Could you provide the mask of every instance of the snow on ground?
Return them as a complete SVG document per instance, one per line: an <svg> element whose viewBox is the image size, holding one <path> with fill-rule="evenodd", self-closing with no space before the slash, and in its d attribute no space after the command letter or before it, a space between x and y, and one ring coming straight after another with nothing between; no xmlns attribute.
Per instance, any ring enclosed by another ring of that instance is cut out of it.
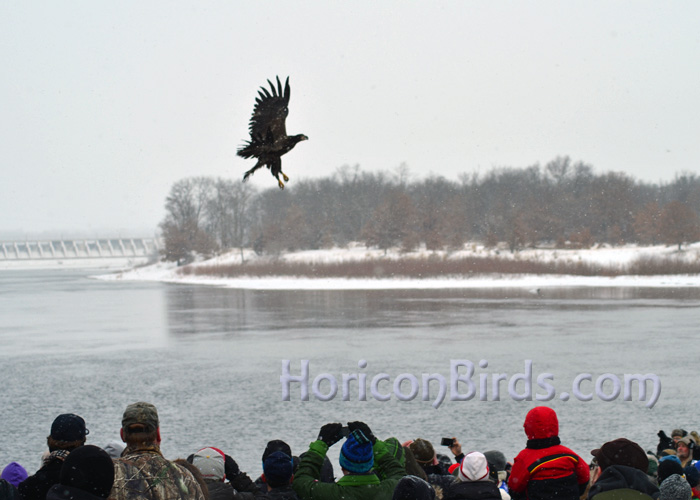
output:
<svg viewBox="0 0 700 500"><path fill-rule="evenodd" d="M410 278L347 278L267 277L259 278L254 276L232 278L180 275L174 263L162 263L141 267L122 272L94 277L105 280L156 281L189 284L198 284L234 288L263 290L270 289L284 290L355 289L408 289L521 287L536 289L544 287L581 286L612 287L700 287L700 275L592 277L553 275L483 275L466 278L462 276L420 279ZM273 258L290 262L325 263L355 261L364 259L437 258L494 257L509 259L551 261L559 259L574 262L595 263L610 266L621 266L629 263L639 257L675 257L690 261L700 260L700 243L696 243L679 252L673 247L660 246L646 247L631 246L584 249L528 249L513 253L506 250L487 249L480 245L467 245L464 250L452 252L436 252L423 250L407 253L369 249L358 243L346 247L323 250L311 250L287 253ZM241 252L237 250L212 259L192 264L192 266L233 264L241 262ZM273 257L258 257L251 251L243 251L246 261L270 261Z"/></svg>

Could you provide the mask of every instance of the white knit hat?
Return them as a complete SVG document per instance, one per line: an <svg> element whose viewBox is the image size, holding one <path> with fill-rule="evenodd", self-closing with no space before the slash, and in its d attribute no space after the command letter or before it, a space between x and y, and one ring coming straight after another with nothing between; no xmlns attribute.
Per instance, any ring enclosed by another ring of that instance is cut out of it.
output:
<svg viewBox="0 0 700 500"><path fill-rule="evenodd" d="M489 474L489 470L486 457L481 452L470 452L463 459L458 471L458 476L461 481L466 482L479 481L488 480Z"/></svg>

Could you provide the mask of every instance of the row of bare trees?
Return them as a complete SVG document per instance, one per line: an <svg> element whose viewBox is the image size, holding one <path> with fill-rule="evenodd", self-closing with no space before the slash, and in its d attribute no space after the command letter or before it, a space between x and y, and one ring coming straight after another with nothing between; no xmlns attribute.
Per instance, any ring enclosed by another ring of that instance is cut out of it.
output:
<svg viewBox="0 0 700 500"><path fill-rule="evenodd" d="M483 175L464 175L456 182L437 175L414 181L404 164L392 172L366 172L357 167L343 167L327 178L301 180L285 192L274 188L259 192L250 185L238 181L200 177L183 179L174 184L166 201L166 217L160 226L165 240L165 259L186 263L194 253L210 255L227 248L253 247L259 253L277 253L287 250L322 248L358 240L383 249L398 246L408 251L424 243L428 249L460 248L468 241L480 240L491 246L504 241L512 251L528 246L555 244L561 247L589 247L596 243L621 244L627 242L680 245L700 239L700 178L692 174L677 175L673 182L658 184L642 183L623 173L595 174L589 165L559 156L543 167L537 165L526 168L496 168Z"/></svg>

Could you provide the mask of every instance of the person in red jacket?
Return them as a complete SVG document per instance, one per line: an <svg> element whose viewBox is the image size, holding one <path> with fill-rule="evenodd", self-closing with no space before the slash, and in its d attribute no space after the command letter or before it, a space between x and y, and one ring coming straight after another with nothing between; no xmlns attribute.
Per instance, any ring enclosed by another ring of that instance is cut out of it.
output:
<svg viewBox="0 0 700 500"><path fill-rule="evenodd" d="M589 480L590 468L584 460L570 449L560 444L558 420L555 411L547 407L536 407L528 412L524 424L524 429L528 439L526 448L520 452L514 461L508 484L509 491L513 499L546 500L577 500L584 491Z"/></svg>

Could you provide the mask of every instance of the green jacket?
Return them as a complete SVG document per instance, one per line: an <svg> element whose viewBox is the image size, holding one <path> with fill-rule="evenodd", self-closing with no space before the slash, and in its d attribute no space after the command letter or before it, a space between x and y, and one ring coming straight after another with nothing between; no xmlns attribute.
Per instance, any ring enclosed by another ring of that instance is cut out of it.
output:
<svg viewBox="0 0 700 500"><path fill-rule="evenodd" d="M319 440L311 443L308 451L301 456L300 464L293 481L293 488L302 500L391 500L395 488L399 480L406 474L405 470L395 458L388 452L384 442L377 440L373 447L375 464L374 473L357 475L345 475L335 483L323 483L318 480L323 462L328 449L326 444ZM381 481L378 476L386 478Z"/></svg>
<svg viewBox="0 0 700 500"><path fill-rule="evenodd" d="M591 500L653 500L653 497L639 491L627 488L622 489L610 490L595 495Z"/></svg>

